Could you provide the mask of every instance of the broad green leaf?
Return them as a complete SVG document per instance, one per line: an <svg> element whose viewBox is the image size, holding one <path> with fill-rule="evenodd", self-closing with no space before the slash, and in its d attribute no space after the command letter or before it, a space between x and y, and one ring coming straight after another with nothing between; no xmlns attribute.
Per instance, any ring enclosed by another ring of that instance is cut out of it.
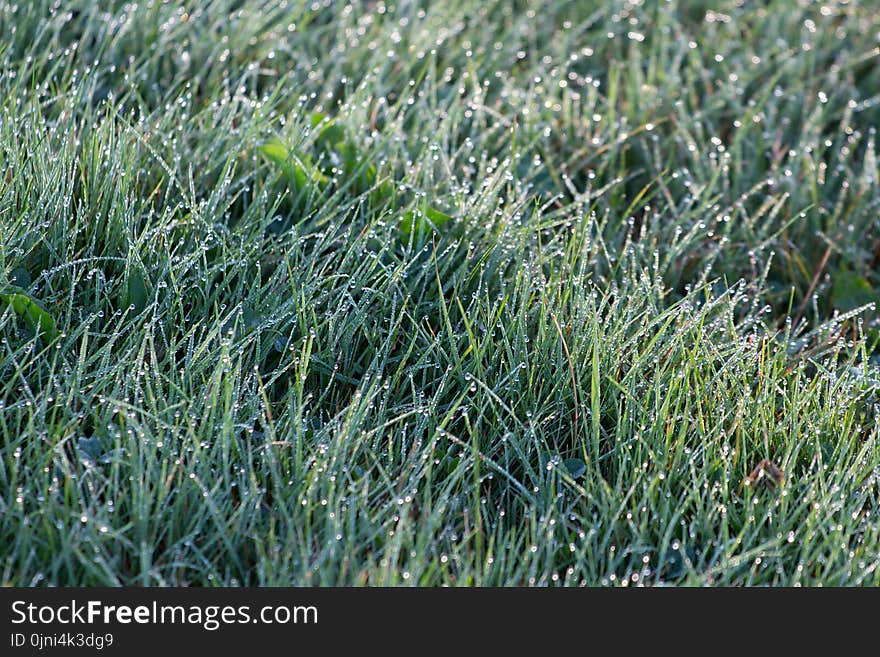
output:
<svg viewBox="0 0 880 657"><path fill-rule="evenodd" d="M46 340L54 340L58 335L54 319L50 313L37 301L32 298L23 291L13 291L15 292L0 293L0 303L7 304L16 315L23 319L30 329L37 333L41 333Z"/></svg>
<svg viewBox="0 0 880 657"><path fill-rule="evenodd" d="M335 148L338 143L343 143L348 141L344 128L338 125L335 118L331 118L320 112L314 112L311 118L312 128L320 128L315 143L324 148Z"/></svg>
<svg viewBox="0 0 880 657"><path fill-rule="evenodd" d="M355 146L349 142L339 142L336 146L341 159L344 170L347 175L353 175L358 172L361 167L362 163ZM366 176L368 170L372 168L372 174L375 175L375 169L371 164L367 164L361 174Z"/></svg>
<svg viewBox="0 0 880 657"><path fill-rule="evenodd" d="M572 478L578 478L584 475L587 469L586 463L581 458L568 458L563 461L563 464Z"/></svg>
<svg viewBox="0 0 880 657"><path fill-rule="evenodd" d="M864 305L878 302L878 294L872 287L867 279L854 272L843 270L839 270L834 274L831 295L831 300L834 307L843 311L851 310Z"/></svg>
<svg viewBox="0 0 880 657"><path fill-rule="evenodd" d="M330 118L325 114L316 111L312 116L312 126L320 130L314 143L325 153L332 153L336 160L335 164L340 167L348 180L356 177L353 183L356 192L361 193L367 190L374 184L377 174L377 168L373 163L368 161L359 153L356 145L349 138L344 128L338 124L336 118Z"/></svg>
<svg viewBox="0 0 880 657"><path fill-rule="evenodd" d="M425 237L431 232L440 229L448 223L452 221L453 217L433 208L427 207L420 210L413 210L405 213L400 222L399 227L402 234L402 238L406 239L410 234L414 233L417 241Z"/></svg>
<svg viewBox="0 0 880 657"><path fill-rule="evenodd" d="M85 465L94 466L97 462L103 451L100 440L94 437L79 437L76 442L76 450L79 454L80 459Z"/></svg>
<svg viewBox="0 0 880 657"><path fill-rule="evenodd" d="M376 206L380 205L392 199L395 193L395 186L393 182L386 179L379 183L371 192L371 202Z"/></svg>
<svg viewBox="0 0 880 657"><path fill-rule="evenodd" d="M270 161L283 171L293 191L297 194L307 189L314 183L321 185L326 183L327 179L311 162L306 155L290 151L280 140L276 138L261 145L258 150Z"/></svg>
<svg viewBox="0 0 880 657"><path fill-rule="evenodd" d="M135 312L140 313L145 309L149 300L149 294L145 280L142 274L138 268L133 268L130 273L126 282L126 287L124 305L125 307L134 306Z"/></svg>
<svg viewBox="0 0 880 657"><path fill-rule="evenodd" d="M27 289L30 285L32 281L29 272L22 267L18 267L11 272L10 279L11 284L18 288Z"/></svg>

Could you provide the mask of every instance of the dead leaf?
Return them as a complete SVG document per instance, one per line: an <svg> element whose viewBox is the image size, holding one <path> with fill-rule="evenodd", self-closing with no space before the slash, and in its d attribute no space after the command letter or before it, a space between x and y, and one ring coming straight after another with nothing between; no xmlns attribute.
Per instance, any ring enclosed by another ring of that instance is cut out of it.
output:
<svg viewBox="0 0 880 657"><path fill-rule="evenodd" d="M749 474L746 479L745 484L751 486L762 486L771 491L784 482L784 472L769 459L762 459Z"/></svg>

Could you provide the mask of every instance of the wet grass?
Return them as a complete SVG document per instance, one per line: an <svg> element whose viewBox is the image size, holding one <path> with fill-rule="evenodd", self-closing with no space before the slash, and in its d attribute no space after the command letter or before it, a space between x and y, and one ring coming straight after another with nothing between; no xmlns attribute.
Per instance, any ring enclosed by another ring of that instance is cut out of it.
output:
<svg viewBox="0 0 880 657"><path fill-rule="evenodd" d="M215 0L204 4L53 2L0 3L0 432L0 582L18 585L661 585L880 585L877 292L880 288L880 198L874 127L880 120L880 16L870 2L558 2L316 3Z"/></svg>

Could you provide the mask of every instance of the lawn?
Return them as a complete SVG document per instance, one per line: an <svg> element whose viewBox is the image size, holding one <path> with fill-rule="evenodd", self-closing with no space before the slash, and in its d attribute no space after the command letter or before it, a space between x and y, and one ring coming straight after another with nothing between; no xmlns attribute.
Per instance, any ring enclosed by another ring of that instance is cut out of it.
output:
<svg viewBox="0 0 880 657"><path fill-rule="evenodd" d="M0 2L0 583L10 585L419 585L423 586L880 585L880 330L880 187L875 128L880 121L880 15L873 0L720 0L355 2L300 1L109 2Z"/></svg>

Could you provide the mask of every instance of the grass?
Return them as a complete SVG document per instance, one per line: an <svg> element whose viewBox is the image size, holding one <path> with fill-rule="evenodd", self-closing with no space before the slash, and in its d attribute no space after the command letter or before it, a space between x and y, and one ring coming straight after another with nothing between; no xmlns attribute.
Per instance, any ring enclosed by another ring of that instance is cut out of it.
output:
<svg viewBox="0 0 880 657"><path fill-rule="evenodd" d="M0 407L0 583L18 585L880 585L880 472L877 292L880 288L880 194L874 125L880 124L880 15L868 0L718 2L302 2L100 3L0 3Z"/></svg>

